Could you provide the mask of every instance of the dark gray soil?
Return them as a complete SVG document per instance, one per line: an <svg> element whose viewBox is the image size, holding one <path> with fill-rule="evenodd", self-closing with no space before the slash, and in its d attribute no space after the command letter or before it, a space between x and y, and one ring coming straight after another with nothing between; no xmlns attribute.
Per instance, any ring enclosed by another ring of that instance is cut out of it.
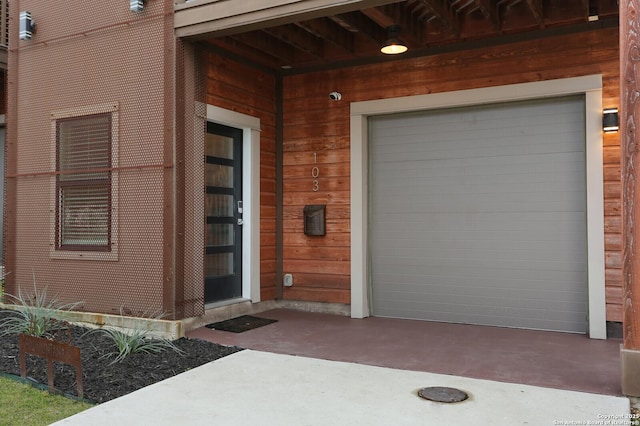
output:
<svg viewBox="0 0 640 426"><path fill-rule="evenodd" d="M71 326L73 344L81 349L84 395L84 399L97 403L101 403L124 395L154 383L241 350L237 347L229 347L201 340L182 338L175 341L176 346L182 350L181 354L169 349L157 354L138 353L131 355L119 363L111 364L113 358L104 357L105 354L114 352L116 348L112 341L99 332L88 333L86 328ZM0 340L0 373L20 376L20 365L18 336L2 336ZM75 368L54 362L55 370L55 388L63 394L77 396L75 373ZM46 361L29 355L27 359L27 377L31 380L47 386ZM8 311L0 311L0 319L13 314Z"/></svg>

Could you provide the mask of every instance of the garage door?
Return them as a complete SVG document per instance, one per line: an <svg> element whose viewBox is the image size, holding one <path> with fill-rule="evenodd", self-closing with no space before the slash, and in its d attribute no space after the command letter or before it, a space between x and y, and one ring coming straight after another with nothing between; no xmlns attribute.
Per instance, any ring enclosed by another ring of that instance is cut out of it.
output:
<svg viewBox="0 0 640 426"><path fill-rule="evenodd" d="M369 122L370 172L370 265L373 315L381 316L574 332L585 332L587 325L587 293L584 98L580 96L376 117Z"/></svg>

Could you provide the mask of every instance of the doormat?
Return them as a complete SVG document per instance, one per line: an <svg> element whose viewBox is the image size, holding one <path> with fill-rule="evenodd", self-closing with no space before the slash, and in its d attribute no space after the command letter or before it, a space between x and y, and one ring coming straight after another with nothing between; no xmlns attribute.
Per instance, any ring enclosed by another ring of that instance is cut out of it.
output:
<svg viewBox="0 0 640 426"><path fill-rule="evenodd" d="M240 333L257 328L276 322L278 320L257 317L248 315L238 317L215 323L207 324L206 327L212 329L237 333Z"/></svg>

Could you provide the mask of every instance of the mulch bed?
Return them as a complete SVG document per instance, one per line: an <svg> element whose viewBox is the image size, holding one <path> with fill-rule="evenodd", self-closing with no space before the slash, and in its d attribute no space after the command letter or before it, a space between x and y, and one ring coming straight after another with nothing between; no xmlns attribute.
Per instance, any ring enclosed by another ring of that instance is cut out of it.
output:
<svg viewBox="0 0 640 426"><path fill-rule="evenodd" d="M114 343L103 334L94 332L87 334L87 328L72 326L72 344L81 349L84 395L84 399L97 403L102 403L121 396L212 361L242 350L238 347L229 347L197 339L180 338L173 343L185 353L181 354L169 349L157 354L137 353L129 356L119 363L111 364L112 358L102 357L116 350ZM20 364L18 336L2 336L0 340L0 372L20 376ZM55 388L64 394L76 396L75 368L54 362L55 370ZM27 362L27 378L47 386L46 360L28 355ZM9 311L0 310L0 319L13 314Z"/></svg>

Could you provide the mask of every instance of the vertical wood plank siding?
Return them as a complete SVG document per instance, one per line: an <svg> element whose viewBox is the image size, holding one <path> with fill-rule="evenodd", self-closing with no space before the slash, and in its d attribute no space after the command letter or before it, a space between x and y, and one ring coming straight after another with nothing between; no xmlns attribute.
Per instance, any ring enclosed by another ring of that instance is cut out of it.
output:
<svg viewBox="0 0 640 426"><path fill-rule="evenodd" d="M210 52L206 54L207 72L207 103L216 106L259 118L261 124L260 145L260 186L261 248L260 252L261 266L261 300L275 299L276 294L276 245L275 230L276 226L275 207L275 182L276 178L275 167L275 76L221 57Z"/></svg>
<svg viewBox="0 0 640 426"><path fill-rule="evenodd" d="M284 297L290 299L350 303L349 116L349 102L424 94L597 74L603 75L603 107L619 106L619 58L618 27L519 43L390 62L286 77L283 82L284 138L283 178L284 224L283 272L293 274L294 286L284 290ZM605 214L607 319L613 321L622 320L621 225L620 141L618 134L608 134L604 136ZM306 237L303 232L303 207L307 204L326 204L326 237ZM315 165L319 168L318 191L313 191L312 169ZM334 90L342 93L342 101L330 101L328 94ZM264 204L271 203L271 194L263 193ZM264 240L263 252L271 247L271 240ZM270 257L262 263L268 267Z"/></svg>

